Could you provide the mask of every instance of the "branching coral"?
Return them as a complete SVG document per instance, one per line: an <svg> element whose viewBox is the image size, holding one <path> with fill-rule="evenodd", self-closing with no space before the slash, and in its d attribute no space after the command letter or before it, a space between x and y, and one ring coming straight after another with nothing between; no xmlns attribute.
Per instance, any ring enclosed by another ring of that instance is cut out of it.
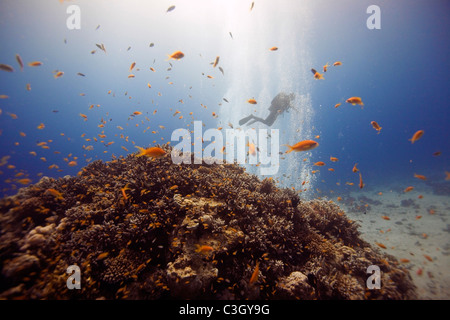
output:
<svg viewBox="0 0 450 320"><path fill-rule="evenodd" d="M142 299L176 298L249 299L358 299L377 298L407 299L415 297L414 287L406 270L398 268L395 258L379 254L360 238L357 226L335 204L321 200L302 201L294 190L278 188L272 179L260 180L235 164L209 164L176 165L171 162L169 145L163 145L168 155L153 159L131 155L108 162L94 161L82 170L78 176L58 179L44 178L37 184L20 189L17 195L0 200L0 265L2 272L0 297L10 299L20 296L25 298ZM367 267L372 264L381 266L383 289L368 293L365 285ZM66 286L68 265L77 265L81 268L82 290L69 290Z"/></svg>

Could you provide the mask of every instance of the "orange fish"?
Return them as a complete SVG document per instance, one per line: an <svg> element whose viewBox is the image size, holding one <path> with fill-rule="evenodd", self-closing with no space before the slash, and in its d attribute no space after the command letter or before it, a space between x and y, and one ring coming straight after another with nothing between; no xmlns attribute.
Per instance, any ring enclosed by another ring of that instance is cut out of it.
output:
<svg viewBox="0 0 450 320"><path fill-rule="evenodd" d="M406 188L405 188L404 192L407 193L405 192L409 192L413 190L415 188L411 186L410 186Z"/></svg>
<svg viewBox="0 0 450 320"><path fill-rule="evenodd" d="M247 102L251 104L257 104L257 101L254 99L248 99Z"/></svg>
<svg viewBox="0 0 450 320"><path fill-rule="evenodd" d="M371 125L372 125L374 129L378 131L377 133L379 134L382 128L383 127L380 127L378 123L375 121L371 121Z"/></svg>
<svg viewBox="0 0 450 320"><path fill-rule="evenodd" d="M425 255L424 253L424 257L429 261L432 262L433 260L429 255Z"/></svg>
<svg viewBox="0 0 450 320"><path fill-rule="evenodd" d="M386 220L390 220L391 219L387 216L382 216L382 219Z"/></svg>
<svg viewBox="0 0 450 320"><path fill-rule="evenodd" d="M35 61L28 63L28 67L29 66L33 67L40 66L44 63L38 61Z"/></svg>
<svg viewBox="0 0 450 320"><path fill-rule="evenodd" d="M42 123L36 128L40 129L44 129L45 127L46 126Z"/></svg>
<svg viewBox="0 0 450 320"><path fill-rule="evenodd" d="M338 158L330 156L330 161L335 162L339 161L338 160Z"/></svg>
<svg viewBox="0 0 450 320"><path fill-rule="evenodd" d="M333 66L339 66L343 64L339 61L335 61L337 62L333 63Z"/></svg>
<svg viewBox="0 0 450 320"><path fill-rule="evenodd" d="M445 176L446 174L445 180L450 180L450 172L446 171L445 172Z"/></svg>
<svg viewBox="0 0 450 320"><path fill-rule="evenodd" d="M250 285L254 283L258 280L259 270L259 261L257 261L255 267L255 268L249 281L249 283Z"/></svg>
<svg viewBox="0 0 450 320"><path fill-rule="evenodd" d="M196 248L195 252L204 254L208 254L213 251L214 248L210 246L206 245L196 245L197 248Z"/></svg>
<svg viewBox="0 0 450 320"><path fill-rule="evenodd" d="M278 47L272 47L268 50L273 51L277 51L278 49Z"/></svg>
<svg viewBox="0 0 450 320"><path fill-rule="evenodd" d="M98 255L96 260L98 261L101 260L105 259L109 254L108 252L103 252L105 253L102 253Z"/></svg>
<svg viewBox="0 0 450 320"><path fill-rule="evenodd" d="M140 153L137 155L135 156L139 157L144 156L155 158L159 158L165 155L166 153L164 150L158 147L151 147L146 149L136 146L135 147L139 149Z"/></svg>
<svg viewBox="0 0 450 320"><path fill-rule="evenodd" d="M414 177L422 180L426 180L426 177L424 175L414 174Z"/></svg>
<svg viewBox="0 0 450 320"><path fill-rule="evenodd" d="M417 215L415 219L418 220L422 218L422 216L421 215Z"/></svg>
<svg viewBox="0 0 450 320"><path fill-rule="evenodd" d="M54 76L55 79L60 77L64 75L64 72L60 71L58 71Z"/></svg>
<svg viewBox="0 0 450 320"><path fill-rule="evenodd" d="M359 179L360 177L359 187L362 189L364 187L364 183L363 182L361 173L359 171Z"/></svg>
<svg viewBox="0 0 450 320"><path fill-rule="evenodd" d="M424 132L423 130L418 130L418 131L414 133L413 137L410 139L409 140L412 144L418 140L423 136Z"/></svg>
<svg viewBox="0 0 450 320"><path fill-rule="evenodd" d="M325 163L322 161L320 161L313 164L315 166L325 166Z"/></svg>
<svg viewBox="0 0 450 320"><path fill-rule="evenodd" d="M130 66L129 71L131 72L135 66L136 64L136 62L133 62Z"/></svg>
<svg viewBox="0 0 450 320"><path fill-rule="evenodd" d="M254 144L253 143L249 143L248 145L249 149L249 154L253 156L257 155L256 154L256 148Z"/></svg>
<svg viewBox="0 0 450 320"><path fill-rule="evenodd" d="M408 263L411 261L409 259L403 258L399 260L401 261L400 262L404 263Z"/></svg>
<svg viewBox="0 0 450 320"><path fill-rule="evenodd" d="M54 199L57 199L64 200L64 199L61 193L55 189L49 188L51 189L48 189L44 192L50 194L56 198Z"/></svg>
<svg viewBox="0 0 450 320"><path fill-rule="evenodd" d="M32 180L27 178L25 178L17 180L17 182L24 185L28 184L32 182Z"/></svg>
<svg viewBox="0 0 450 320"><path fill-rule="evenodd" d="M348 99L347 98L346 103L352 103L350 104L355 105L357 104L362 106L364 105L360 97L352 97Z"/></svg>
<svg viewBox="0 0 450 320"><path fill-rule="evenodd" d="M417 268L416 274L420 276L423 274L423 270L424 269L420 268L418 270Z"/></svg>
<svg viewBox="0 0 450 320"><path fill-rule="evenodd" d="M174 52L170 55L167 56L169 57L166 61L171 59L178 60L179 60L184 57L184 53L180 51L176 51Z"/></svg>
<svg viewBox="0 0 450 320"><path fill-rule="evenodd" d="M311 69L311 71L314 75L314 77L316 80L320 79L324 79L323 75L319 73L314 69Z"/></svg>
<svg viewBox="0 0 450 320"><path fill-rule="evenodd" d="M337 108L342 104L340 103L338 103L333 107Z"/></svg>
<svg viewBox="0 0 450 320"><path fill-rule="evenodd" d="M215 59L214 63L213 64L213 68L215 68L219 62L220 57L218 55Z"/></svg>
<svg viewBox="0 0 450 320"><path fill-rule="evenodd" d="M319 144L318 142L311 140L303 140L305 141L301 141L292 146L288 145L284 145L290 149L285 152L286 154L291 152L294 151L296 152L305 151L311 150L317 147Z"/></svg>
<svg viewBox="0 0 450 320"><path fill-rule="evenodd" d="M72 167L77 165L77 162L75 161L70 161L68 164L68 166Z"/></svg>
<svg viewBox="0 0 450 320"><path fill-rule="evenodd" d="M353 172L355 173L359 171L360 170L356 168L358 167L356 167L358 163L355 163L354 167L352 169Z"/></svg>
<svg viewBox="0 0 450 320"><path fill-rule="evenodd" d="M385 249L387 248L384 244L376 242L377 245L382 248Z"/></svg>
<svg viewBox="0 0 450 320"><path fill-rule="evenodd" d="M128 195L127 197L126 191L129 190L128 183L125 187L120 189L123 196L126 202L128 199Z"/></svg>

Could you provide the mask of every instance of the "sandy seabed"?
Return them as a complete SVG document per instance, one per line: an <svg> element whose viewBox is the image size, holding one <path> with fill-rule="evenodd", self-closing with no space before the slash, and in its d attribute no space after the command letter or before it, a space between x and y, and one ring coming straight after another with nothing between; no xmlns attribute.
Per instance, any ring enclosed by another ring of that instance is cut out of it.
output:
<svg viewBox="0 0 450 320"><path fill-rule="evenodd" d="M355 192L351 192L348 198L357 200L347 202L345 197L340 205L350 218L358 222L360 226L361 237L375 247L378 247L377 243L385 244L386 249L379 247L380 251L390 254L399 259L406 259L410 262L402 262L403 266L409 270L417 289L418 299L450 299L450 230L450 197L445 195L434 195L431 190L424 192L413 191L408 193L399 192L399 187L395 185L379 188L384 192L380 195L378 190L359 190ZM365 207L364 203L369 203L369 207ZM389 217L389 221L382 216ZM426 256L430 257L432 261L428 260ZM424 197L419 199L419 194Z"/></svg>

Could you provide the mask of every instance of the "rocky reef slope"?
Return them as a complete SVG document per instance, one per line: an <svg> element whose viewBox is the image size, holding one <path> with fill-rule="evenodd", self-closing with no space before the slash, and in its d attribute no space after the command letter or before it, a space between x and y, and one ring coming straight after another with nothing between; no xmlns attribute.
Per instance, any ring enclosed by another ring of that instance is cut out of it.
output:
<svg viewBox="0 0 450 320"><path fill-rule="evenodd" d="M356 223L349 220L336 204L324 200L302 201L297 192L290 189L279 189L271 179L260 180L235 164L211 165L203 164L175 165L168 154L158 159L129 156L108 162L96 161L83 168L78 176L57 179L43 178L39 183L20 189L17 194L0 200L0 298L15 299L310 299L416 299L415 289L408 271L400 267L394 257L382 254L360 238ZM381 289L368 290L366 268L376 264L381 270ZM67 289L67 267L76 264L80 269L81 289Z"/></svg>

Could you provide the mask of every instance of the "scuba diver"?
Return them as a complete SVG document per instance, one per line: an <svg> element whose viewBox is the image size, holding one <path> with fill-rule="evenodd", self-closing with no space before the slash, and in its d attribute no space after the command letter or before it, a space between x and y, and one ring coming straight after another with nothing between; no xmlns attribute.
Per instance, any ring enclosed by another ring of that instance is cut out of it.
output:
<svg viewBox="0 0 450 320"><path fill-rule="evenodd" d="M253 115L250 115L244 118L239 121L239 125L243 125L245 124L249 125L254 123L258 121L268 126L272 125L280 114L286 111L290 108L293 108L292 102L294 101L295 97L295 93L288 94L281 92L273 99L269 108L270 114L264 119L257 117Z"/></svg>

